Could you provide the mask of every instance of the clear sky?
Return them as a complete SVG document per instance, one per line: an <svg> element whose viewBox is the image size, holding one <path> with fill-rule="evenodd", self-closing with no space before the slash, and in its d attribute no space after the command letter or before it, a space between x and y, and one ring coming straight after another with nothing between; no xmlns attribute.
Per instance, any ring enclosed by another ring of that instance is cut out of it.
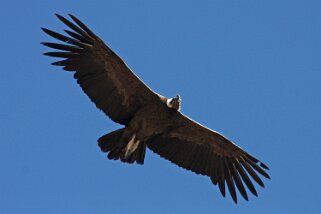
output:
<svg viewBox="0 0 321 214"><path fill-rule="evenodd" d="M2 1L0 14L1 62L0 95L1 99L0 124L0 213L8 214L15 213L45 214L71 213L240 213L321 213L321 23L321 1L275 0L265 1L251 0L171 1L33 1ZM55 17L53 13L67 14L72 13L81 19L123 58L136 74L158 93L171 97L180 94L182 98L182 112L201 123L222 133L246 150L266 163L270 168L271 181L265 179L266 188L257 187L259 197L250 196L249 203L241 199L236 206L229 195L224 199L209 179L184 170L148 151L143 166L124 164L118 161L108 161L95 142L99 137L120 127L107 118L94 106L80 89L70 74L50 65L53 60L41 54L49 50L39 44L44 41L53 41L41 31L39 27L47 27L61 32L64 27Z"/></svg>

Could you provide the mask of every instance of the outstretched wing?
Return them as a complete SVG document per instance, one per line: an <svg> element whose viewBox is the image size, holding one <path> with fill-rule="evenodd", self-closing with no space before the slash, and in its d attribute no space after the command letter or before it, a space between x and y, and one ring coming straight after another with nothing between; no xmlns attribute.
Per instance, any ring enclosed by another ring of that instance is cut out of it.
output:
<svg viewBox="0 0 321 214"><path fill-rule="evenodd" d="M65 30L69 37L42 27L42 31L66 44L61 44L45 42L41 44L60 51L54 52L48 52L43 55L61 58L64 60L52 63L53 65L62 66L65 71L75 71L74 77L83 90L96 105L100 109L114 121L124 125L128 123L138 109L145 103L159 97L141 81L126 65L122 59L118 56L97 36L85 25L75 17L71 15L70 16L74 23L61 16L56 14L59 19L73 31Z"/></svg>
<svg viewBox="0 0 321 214"><path fill-rule="evenodd" d="M267 178L271 177L264 171L269 169L265 164L261 162L234 144L222 135L207 128L199 124L178 112L171 120L166 132L157 135L148 140L147 144L150 149L166 159L184 168L192 171L196 173L209 176L214 184L219 186L221 193L225 198L225 183L226 183L231 196L237 204L236 186L239 191L246 201L248 198L244 183L253 194L257 196L256 190L249 176L261 186L265 187L257 172Z"/></svg>

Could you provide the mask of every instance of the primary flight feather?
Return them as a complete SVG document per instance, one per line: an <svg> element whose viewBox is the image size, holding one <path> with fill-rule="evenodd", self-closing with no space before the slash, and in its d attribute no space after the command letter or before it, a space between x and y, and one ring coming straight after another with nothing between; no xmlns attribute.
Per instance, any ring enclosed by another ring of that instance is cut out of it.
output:
<svg viewBox="0 0 321 214"><path fill-rule="evenodd" d="M196 173L208 176L214 184L218 186L222 195L225 196L226 186L235 203L237 203L236 188L244 199L248 200L247 189L257 197L257 193L252 181L264 187L263 182L259 175L270 178L266 171L269 167L234 144L224 136L195 122L180 112L181 101L179 96L170 99L155 93L147 86L131 71L120 57L116 54L96 35L84 24L74 16L70 14L71 21L57 14L55 15L71 30L65 30L68 36L60 34L45 28L41 29L52 37L61 41L61 44L45 42L41 44L58 51L44 53L48 56L60 58L60 60L51 64L58 66L62 66L64 70L73 72L78 84L96 106L115 122L124 125L124 127L105 135L98 139L98 143L102 151L107 153L108 159L119 160L128 163L144 164L145 151L147 147L164 158L179 166Z"/></svg>

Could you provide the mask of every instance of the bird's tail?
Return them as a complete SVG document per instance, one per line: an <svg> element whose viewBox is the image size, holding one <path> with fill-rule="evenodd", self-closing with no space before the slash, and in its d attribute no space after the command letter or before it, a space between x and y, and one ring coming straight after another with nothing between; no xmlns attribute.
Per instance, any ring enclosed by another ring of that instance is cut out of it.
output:
<svg viewBox="0 0 321 214"><path fill-rule="evenodd" d="M139 164L143 164L144 162L145 152L146 150L146 146L145 142L140 142L140 141L136 139L136 134L132 135L130 139L125 138L123 135L125 128L123 128L112 132L103 136L98 139L98 144L101 150L104 152L108 153L107 155L108 159L115 160L116 160L120 159L122 162L131 163L137 162Z"/></svg>

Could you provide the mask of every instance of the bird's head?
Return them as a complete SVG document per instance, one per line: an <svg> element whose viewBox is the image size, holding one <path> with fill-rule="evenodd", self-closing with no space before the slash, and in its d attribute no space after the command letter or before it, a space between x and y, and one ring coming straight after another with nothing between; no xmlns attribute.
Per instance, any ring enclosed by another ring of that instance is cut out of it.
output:
<svg viewBox="0 0 321 214"><path fill-rule="evenodd" d="M178 95L175 97L167 100L167 105L169 108L173 108L177 110L178 111L180 111L181 107L181 99L179 95Z"/></svg>

